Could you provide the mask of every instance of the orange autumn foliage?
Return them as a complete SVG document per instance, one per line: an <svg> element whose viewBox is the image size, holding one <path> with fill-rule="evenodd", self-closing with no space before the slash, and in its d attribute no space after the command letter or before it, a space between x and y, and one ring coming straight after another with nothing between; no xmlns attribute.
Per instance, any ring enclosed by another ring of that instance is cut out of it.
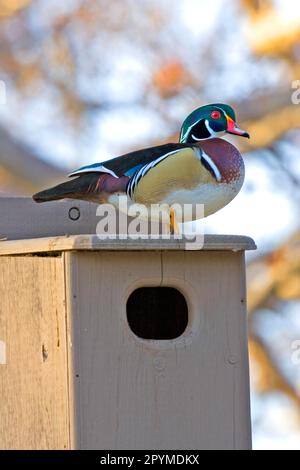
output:
<svg viewBox="0 0 300 470"><path fill-rule="evenodd" d="M158 92L160 96L164 98L173 96L177 94L186 86L191 83L191 78L189 74L185 68L181 63L177 61L173 61L162 65L154 74L153 79L153 85Z"/></svg>

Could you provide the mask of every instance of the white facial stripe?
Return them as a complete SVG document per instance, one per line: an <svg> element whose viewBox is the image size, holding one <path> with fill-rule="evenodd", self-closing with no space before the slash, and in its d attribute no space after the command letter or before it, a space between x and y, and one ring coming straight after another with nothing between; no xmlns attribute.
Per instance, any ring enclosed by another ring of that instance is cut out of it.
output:
<svg viewBox="0 0 300 470"><path fill-rule="evenodd" d="M181 141L182 142L184 143L185 142L187 137L191 130L198 121L191 126L189 126L182 138Z"/></svg>
<svg viewBox="0 0 300 470"><path fill-rule="evenodd" d="M186 139L193 128L196 125L201 121L204 119L200 119L190 126L188 128L181 140L181 142L185 143ZM211 137L202 138L198 138L193 134L190 136L194 138L194 140L199 141L206 140ZM212 129L209 128L209 126L207 126L208 121L206 120L205 119L205 124L208 131L208 132L212 133L213 132Z"/></svg>
<svg viewBox="0 0 300 470"><path fill-rule="evenodd" d="M213 132L211 128L209 126L208 120L205 120L204 123L206 127L206 128L210 134L210 137L199 138L197 137L193 134L191 134L191 136L195 141L199 141L206 140L212 138L212 134ZM199 122L198 120L194 125L190 127L190 130L193 126Z"/></svg>
<svg viewBox="0 0 300 470"><path fill-rule="evenodd" d="M205 125L207 129L211 136L213 136L215 133L211 127L210 128L209 121L207 120L205 120Z"/></svg>
<svg viewBox="0 0 300 470"><path fill-rule="evenodd" d="M214 174L217 181L220 182L222 178L221 174L218 168L209 155L207 155L202 149L202 155L201 155L204 160L205 160L212 170Z"/></svg>
<svg viewBox="0 0 300 470"><path fill-rule="evenodd" d="M191 136L195 141L199 141L206 140L212 138L213 138L216 136L224 135L225 133L225 131L219 131L217 132L212 129L209 124L209 121L206 119L204 122L205 125L208 132L210 133L210 137L199 138L197 137L193 134L191 134ZM200 122L198 121L188 128L181 140L181 142L185 142L188 135L194 126Z"/></svg>
<svg viewBox="0 0 300 470"><path fill-rule="evenodd" d="M191 136L194 140L198 141L205 140L208 138L204 138L202 139L198 138L193 134Z"/></svg>
<svg viewBox="0 0 300 470"><path fill-rule="evenodd" d="M211 137L200 138L196 137L193 133L191 136L195 141L200 141L207 140L224 133L223 131L219 131L217 132L212 129L209 124L209 121L207 120L205 120L204 123L208 132L209 132L210 136Z"/></svg>
<svg viewBox="0 0 300 470"><path fill-rule="evenodd" d="M211 134L211 138L213 138L213 137L225 134L225 131L215 131L210 127L209 122L208 120L205 120L205 124L210 134Z"/></svg>

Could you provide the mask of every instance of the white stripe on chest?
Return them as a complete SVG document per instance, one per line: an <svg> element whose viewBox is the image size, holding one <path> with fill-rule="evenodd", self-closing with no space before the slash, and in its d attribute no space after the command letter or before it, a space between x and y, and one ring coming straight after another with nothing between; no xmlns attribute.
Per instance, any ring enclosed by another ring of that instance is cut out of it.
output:
<svg viewBox="0 0 300 470"><path fill-rule="evenodd" d="M220 171L217 166L214 162L209 155L208 155L202 150L201 158L206 161L206 162L210 167L217 181L220 182L222 178L221 172Z"/></svg>

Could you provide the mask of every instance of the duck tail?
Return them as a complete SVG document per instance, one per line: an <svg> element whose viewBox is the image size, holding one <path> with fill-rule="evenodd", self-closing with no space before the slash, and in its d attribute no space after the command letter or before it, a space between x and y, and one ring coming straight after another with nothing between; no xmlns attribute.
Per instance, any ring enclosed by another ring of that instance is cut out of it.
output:
<svg viewBox="0 0 300 470"><path fill-rule="evenodd" d="M108 174L91 173L87 173L69 181L62 183L50 188L37 193L32 196L33 200L38 203L53 201L67 198L70 199L81 199L90 201L105 202L107 199L107 195L116 192L125 192L129 178L124 176L117 178Z"/></svg>

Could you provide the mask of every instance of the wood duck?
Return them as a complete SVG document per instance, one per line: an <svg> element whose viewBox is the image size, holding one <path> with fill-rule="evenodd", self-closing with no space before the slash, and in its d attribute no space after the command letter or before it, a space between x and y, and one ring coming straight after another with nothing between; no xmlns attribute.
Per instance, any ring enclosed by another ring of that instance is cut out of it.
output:
<svg viewBox="0 0 300 470"><path fill-rule="evenodd" d="M182 124L179 143L170 143L131 152L104 162L84 166L69 174L73 179L35 194L32 198L38 203L68 198L85 200L101 203L111 203L117 206L119 196L127 195L128 204L139 203L148 206L152 204L165 204L169 206L176 204L204 204L204 217L212 214L227 205L241 189L244 179L244 164L241 154L232 144L219 138L227 133L249 138L249 134L237 127L235 112L229 105L217 103L203 106L193 111ZM177 232L176 213L171 209L170 216L170 223L173 232Z"/></svg>

